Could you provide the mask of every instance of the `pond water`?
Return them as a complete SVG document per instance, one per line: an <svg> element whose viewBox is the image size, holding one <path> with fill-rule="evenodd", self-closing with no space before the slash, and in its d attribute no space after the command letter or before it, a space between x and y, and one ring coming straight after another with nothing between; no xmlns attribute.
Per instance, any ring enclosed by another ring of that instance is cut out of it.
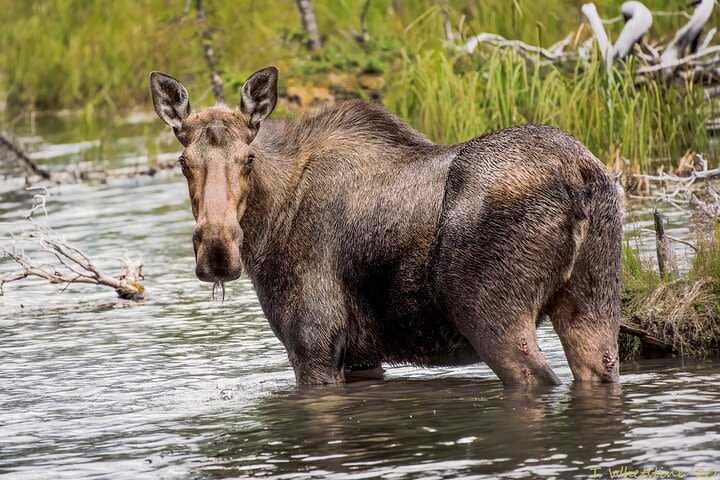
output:
<svg viewBox="0 0 720 480"><path fill-rule="evenodd" d="M665 360L622 364L622 383L617 386L574 386L558 339L547 325L540 328L541 346L564 385L539 391L503 388L486 366L432 369L387 366L384 378L363 380L341 386L297 388L284 349L271 332L247 279L231 283L225 301L211 300L211 287L196 280L190 236L193 224L184 183L178 176L117 181L104 185L63 185L52 188L47 217L36 213L37 220L54 227L69 241L96 256L141 255L145 260L146 285L153 299L140 305L117 300L112 290L76 285L62 293L38 280L8 284L0 301L0 475L9 478L217 478L258 476L270 478L608 478L623 468L685 472L685 478L712 477L720 465L720 362ZM83 123L72 118L40 120L34 128L26 122L16 126L40 160L55 169L94 159L102 159L108 166L128 166L176 149L168 136L155 137L162 128L142 117L102 132L71 133ZM0 189L0 222L17 220L33 206L33 194L7 178ZM650 225L650 203L631 203L631 236ZM691 237L692 231L681 213L668 210L674 236ZM11 263L0 259L0 273L13 269ZM654 245L647 239L640 244L649 255ZM101 264L112 271L112 260L102 259ZM0 224L3 237L13 228Z"/></svg>

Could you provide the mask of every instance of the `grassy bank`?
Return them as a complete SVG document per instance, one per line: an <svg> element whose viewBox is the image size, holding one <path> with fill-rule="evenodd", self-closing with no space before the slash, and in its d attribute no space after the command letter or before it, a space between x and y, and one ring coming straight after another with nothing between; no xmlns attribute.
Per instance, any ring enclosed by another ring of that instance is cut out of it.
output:
<svg viewBox="0 0 720 480"><path fill-rule="evenodd" d="M653 266L651 262L641 259L636 250L629 244L625 247L623 263L623 320L629 326L643 330L663 343L672 345L674 350L685 356L720 355L720 224L717 224L712 232L698 241L696 254L687 273L681 275L676 272L661 275ZM646 357L655 354L635 336L622 334L620 340L622 356L627 359Z"/></svg>
<svg viewBox="0 0 720 480"><path fill-rule="evenodd" d="M372 0L367 19L370 43L357 42L363 0L313 0L324 47L317 54L309 51L298 13L292 0L204 1L227 98L234 101L244 78L259 67L276 63L282 72L280 90L285 93L293 78L307 84L328 86L330 74L343 73L352 78L364 72L384 77L384 99L389 108L437 141L452 142L467 139L489 130L521 122L551 123L574 133L608 164L636 171L649 171L659 162L669 163L687 150L705 151L708 146L703 123L707 115L699 88L675 82L669 87L656 80L642 86L634 86L628 65L608 76L598 61L537 68L517 55L481 48L471 56L461 55L445 44L438 1ZM134 106L149 107L147 76L150 70L168 71L188 85L197 106L213 101L193 2L162 0L87 0L80 2L53 0L26 2L0 0L0 91L0 101L13 109L50 109L83 107L91 111L119 113ZM459 39L487 31L546 47L564 38L583 22L578 2L542 0L448 0L449 17ZM670 37L685 18L676 16L657 16L651 34L655 39ZM622 0L595 1L603 17L617 16ZM651 7L657 11L680 8L673 0L657 0ZM616 37L622 23L607 25L611 39ZM344 87L363 95L357 82Z"/></svg>
<svg viewBox="0 0 720 480"><path fill-rule="evenodd" d="M0 45L0 94L12 104L42 108L80 107L89 102L127 107L147 102L146 75L153 69L165 70L200 88L209 86L194 2L162 0L85 0L81 2L50 0L23 2L0 0ZM371 41L363 46L354 39L360 28L360 14L364 0L313 0L324 46L320 53L309 53L298 13L292 0L259 1L243 0L228 2L204 0L221 74L229 84L268 63L278 64L284 72L299 74L337 70L387 71L402 50L417 53L442 48L444 38L438 1L372 0L367 19ZM448 0L449 16L457 34L463 36L484 32L492 32L540 45L550 45L578 28L582 21L577 2L542 0L490 1ZM657 17L655 30L669 36L684 19L677 17ZM597 1L601 14L610 17L618 14L621 0ZM652 3L655 9L678 8L672 0L659 0ZM607 26L616 33L621 24Z"/></svg>

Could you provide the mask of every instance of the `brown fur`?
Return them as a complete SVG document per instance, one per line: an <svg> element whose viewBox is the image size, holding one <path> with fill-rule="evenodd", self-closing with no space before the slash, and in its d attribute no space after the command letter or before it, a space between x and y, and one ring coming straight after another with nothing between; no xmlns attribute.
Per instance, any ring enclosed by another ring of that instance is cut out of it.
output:
<svg viewBox="0 0 720 480"><path fill-rule="evenodd" d="M156 110L174 129L185 147L190 194L198 222L195 233L199 277L210 281L236 278L241 264L251 278L272 329L285 346L299 383L343 382L346 369L375 366L381 362L426 365L462 365L484 360L504 383L558 383L537 344L536 326L540 317L550 315L576 380L617 381L617 337L619 322L622 199L604 166L574 137L550 127L528 125L495 132L456 146L436 145L376 104L355 101L333 105L294 120L264 121L275 98L276 71L265 69L247 80L240 111L218 106L174 118L172 111L185 112L186 95L164 76L151 80ZM162 103L166 98L179 99L176 108Z"/></svg>

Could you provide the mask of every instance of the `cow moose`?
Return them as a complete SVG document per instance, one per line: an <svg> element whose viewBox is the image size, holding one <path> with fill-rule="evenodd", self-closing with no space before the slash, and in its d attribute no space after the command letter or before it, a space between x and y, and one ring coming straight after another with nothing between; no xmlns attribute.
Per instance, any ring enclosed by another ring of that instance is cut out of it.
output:
<svg viewBox="0 0 720 480"><path fill-rule="evenodd" d="M194 112L186 88L173 77L154 71L149 78L154 108L184 147L179 163L187 183L196 224L192 235L198 279L209 282L228 282L245 272L251 280L269 324L286 349L299 384L343 383L348 371L376 367L382 363L445 367L485 362L505 384L559 384L538 345L536 331L541 318L549 317L560 339L575 381L617 382L619 376L618 353L623 196L603 164L573 136L549 126L524 125L493 132L456 145L436 145L379 104L362 101L339 102L291 119L267 119L277 104L278 70L271 66L254 73L243 85L237 109L222 103Z"/></svg>

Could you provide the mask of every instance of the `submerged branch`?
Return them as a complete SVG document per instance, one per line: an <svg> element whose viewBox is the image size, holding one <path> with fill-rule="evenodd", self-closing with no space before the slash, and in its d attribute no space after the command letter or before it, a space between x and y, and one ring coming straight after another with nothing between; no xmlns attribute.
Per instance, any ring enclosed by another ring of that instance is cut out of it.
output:
<svg viewBox="0 0 720 480"><path fill-rule="evenodd" d="M13 156L24 168L28 173L38 176L45 180L50 180L50 174L42 168L33 160L30 157L18 143L11 140L4 134L0 133L0 147L9 151L10 153L8 157ZM0 159L4 158L0 155Z"/></svg>

